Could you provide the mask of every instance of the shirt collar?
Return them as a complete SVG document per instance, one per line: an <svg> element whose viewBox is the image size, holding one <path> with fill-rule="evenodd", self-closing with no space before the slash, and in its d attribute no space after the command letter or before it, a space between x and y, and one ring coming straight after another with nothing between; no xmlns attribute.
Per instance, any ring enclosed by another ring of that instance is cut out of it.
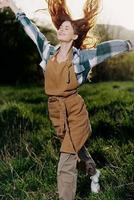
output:
<svg viewBox="0 0 134 200"><path fill-rule="evenodd" d="M60 46L62 45L58 44L54 47L55 52L56 51L60 48Z"/></svg>

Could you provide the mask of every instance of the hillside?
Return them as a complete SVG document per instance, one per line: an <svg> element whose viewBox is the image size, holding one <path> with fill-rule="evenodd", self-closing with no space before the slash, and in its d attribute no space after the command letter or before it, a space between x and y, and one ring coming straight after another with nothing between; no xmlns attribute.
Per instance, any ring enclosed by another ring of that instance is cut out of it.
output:
<svg viewBox="0 0 134 200"><path fill-rule="evenodd" d="M124 40L129 39L134 40L134 30L130 30L125 28L126 27L116 25L102 24L98 24L96 27L96 32L99 28L99 30L103 28L104 27L106 31L108 31L110 37L114 39L126 39Z"/></svg>

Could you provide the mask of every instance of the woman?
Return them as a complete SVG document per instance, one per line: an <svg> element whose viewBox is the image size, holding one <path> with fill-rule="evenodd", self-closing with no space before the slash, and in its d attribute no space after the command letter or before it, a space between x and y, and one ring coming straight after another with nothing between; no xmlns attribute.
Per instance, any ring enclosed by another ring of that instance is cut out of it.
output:
<svg viewBox="0 0 134 200"><path fill-rule="evenodd" d="M16 7L12 0L0 0L0 7L10 7L15 14L18 21L22 24L24 29L29 36L35 43L42 59L40 64L43 69L45 80L45 91L48 96L48 102L49 116L58 136L61 141L60 158L58 165L57 176L59 199L64 200L72 200L75 198L77 181L77 162L81 160L85 162L87 174L91 177L91 191L98 193L100 188L99 185L98 180L100 173L96 168L95 163L87 151L84 145L91 134L91 128L88 113L84 101L77 91L77 88L86 81L89 72L94 66L113 56L129 51L133 50L134 43L133 41L117 40L108 41L100 44L93 48L87 48L87 44L85 42L88 38L88 32L94 25L99 6L98 0L86 0L84 8L84 18L77 20L72 20L64 0L48 0L48 8L54 24L57 29L57 37L60 43L61 44L55 47L49 43L45 37L31 21L27 18L25 14Z"/></svg>

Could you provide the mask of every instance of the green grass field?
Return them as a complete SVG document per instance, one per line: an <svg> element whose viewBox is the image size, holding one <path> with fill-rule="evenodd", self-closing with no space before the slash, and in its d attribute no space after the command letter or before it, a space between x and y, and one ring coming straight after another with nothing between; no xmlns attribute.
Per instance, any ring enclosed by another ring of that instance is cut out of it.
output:
<svg viewBox="0 0 134 200"><path fill-rule="evenodd" d="M56 181L56 173L59 155L60 142L54 133L54 130L48 118L47 101L47 97L44 93L43 87L35 86L19 86L15 87L5 86L1 86L0 89L0 200L58 200ZM77 195L76 200L134 200L134 82L105 82L107 83L89 84L85 84L79 88L79 94L84 98L89 114L93 133L89 141L88 148L97 165L101 172L100 182L101 184L101 192L98 194L92 194L90 191L90 182L89 177L86 176L82 170L79 171Z"/></svg>

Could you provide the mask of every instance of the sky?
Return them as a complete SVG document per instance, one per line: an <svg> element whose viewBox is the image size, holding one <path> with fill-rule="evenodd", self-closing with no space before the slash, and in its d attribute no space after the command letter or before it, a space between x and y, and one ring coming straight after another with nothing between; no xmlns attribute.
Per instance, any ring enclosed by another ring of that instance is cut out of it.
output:
<svg viewBox="0 0 134 200"><path fill-rule="evenodd" d="M98 15L97 22L99 23L112 24L117 25L121 25L125 27L126 28L134 30L134 0L100 0L102 1L101 8L102 6L100 14ZM36 12L39 9L43 9L47 8L47 3L46 5L45 0L14 0L19 7L28 15L28 17L32 18L39 21L38 22L39 24L48 25L52 24L51 23L51 19L49 15L48 14L47 10L43 10ZM76 19L82 16L82 6L84 1L85 3L85 0L66 0L67 2L67 4L71 12L74 19Z"/></svg>

